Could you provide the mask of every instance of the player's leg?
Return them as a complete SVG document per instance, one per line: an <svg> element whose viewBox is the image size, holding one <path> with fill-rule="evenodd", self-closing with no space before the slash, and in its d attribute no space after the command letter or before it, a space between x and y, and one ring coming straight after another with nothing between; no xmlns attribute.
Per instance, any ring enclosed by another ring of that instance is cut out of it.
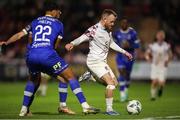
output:
<svg viewBox="0 0 180 120"><path fill-rule="evenodd" d="M127 98L126 93L126 66L125 62L122 58L116 57L116 62L119 74L118 79L119 84L120 98L121 103L122 102L126 101Z"/></svg>
<svg viewBox="0 0 180 120"><path fill-rule="evenodd" d="M123 102L127 100L126 87L126 77L127 79L126 75L126 71L125 66L124 68L120 68L118 69L119 73L119 75L118 79L119 85L120 97L120 101Z"/></svg>
<svg viewBox="0 0 180 120"><path fill-rule="evenodd" d="M66 103L67 99L68 91L68 83L61 77L57 77L57 78L59 81L58 92L59 90L59 103L58 112L60 113L71 114L75 114L75 112L68 108Z"/></svg>
<svg viewBox="0 0 180 120"><path fill-rule="evenodd" d="M113 110L113 92L115 88L118 83L116 79L112 79L116 77L115 76L110 68L107 64L107 63L104 62L90 61L87 60L87 65L89 70L98 77L101 81L102 84L103 82L106 87L105 95L106 103L106 114L111 115L119 115L119 113L117 113L117 112Z"/></svg>
<svg viewBox="0 0 180 120"><path fill-rule="evenodd" d="M154 65L152 65L151 68L151 91L150 89L151 96L151 100L154 101L156 99L157 91L158 84L158 80L157 80L159 76L158 68Z"/></svg>
<svg viewBox="0 0 180 120"><path fill-rule="evenodd" d="M158 80L156 79L152 79L151 82L151 99L153 102L156 98L157 94Z"/></svg>
<svg viewBox="0 0 180 120"><path fill-rule="evenodd" d="M128 100L128 88L130 87L131 77L130 79L133 65L133 61L127 61L126 64L126 72L125 70L126 74L126 76L125 74L126 78L125 81L126 79L125 84L125 88L126 100Z"/></svg>
<svg viewBox="0 0 180 120"><path fill-rule="evenodd" d="M163 89L165 85L167 73L167 68L161 68L161 69L158 80L159 84L158 82L159 86L158 91L158 96L161 97L163 93Z"/></svg>
<svg viewBox="0 0 180 120"><path fill-rule="evenodd" d="M41 73L41 82L39 87L37 91L37 95L38 94L41 96L46 96L48 84L48 81L51 77L48 75L44 73Z"/></svg>
<svg viewBox="0 0 180 120"><path fill-rule="evenodd" d="M30 111L29 110L34 98L34 95L38 88L39 87L41 78L39 77L41 77L40 73L35 73L37 74L30 74L29 80L26 85L24 92L24 96L23 103L19 116L27 116L31 115Z"/></svg>
<svg viewBox="0 0 180 120"><path fill-rule="evenodd" d="M75 77L72 71L68 66L64 71L60 73L60 77L61 76L66 80L68 81L71 88L71 89L76 96L80 103L83 109L83 111L85 114L94 113L94 114L99 112L101 110L94 108L90 107L86 100L86 99L83 93L79 83L77 79Z"/></svg>
<svg viewBox="0 0 180 120"><path fill-rule="evenodd" d="M112 78L109 72L105 74L100 78L107 84L107 85L105 93L106 105L106 114L111 115L119 115L119 113L117 113L117 112L113 110L113 91L114 91L117 84L117 79L115 83L115 79Z"/></svg>
<svg viewBox="0 0 180 120"><path fill-rule="evenodd" d="M78 81L80 82L89 80L91 76L91 73L88 71L84 72L79 78Z"/></svg>
<svg viewBox="0 0 180 120"><path fill-rule="evenodd" d="M101 110L90 107L86 100L86 99L82 91L79 83L72 71L68 66L68 64L60 57L59 56L56 52L55 52L50 55L54 57L49 57L48 60L43 62L43 66L46 70L46 72L57 77L58 76L63 77L64 80L69 83L71 89L78 99L81 105L82 105L83 111L85 113L96 113L100 111Z"/></svg>
<svg viewBox="0 0 180 120"><path fill-rule="evenodd" d="M159 85L158 92L158 96L161 97L163 93L163 91L165 84L165 80L161 81L163 80L159 80Z"/></svg>
<svg viewBox="0 0 180 120"><path fill-rule="evenodd" d="M95 79L90 71L87 71L83 73L78 79L79 82L86 81L88 81L93 80L91 81L96 82L96 79Z"/></svg>

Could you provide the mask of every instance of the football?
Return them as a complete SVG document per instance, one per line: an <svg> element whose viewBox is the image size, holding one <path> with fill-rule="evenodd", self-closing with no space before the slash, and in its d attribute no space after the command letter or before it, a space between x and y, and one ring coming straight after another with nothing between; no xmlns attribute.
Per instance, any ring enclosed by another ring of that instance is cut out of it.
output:
<svg viewBox="0 0 180 120"><path fill-rule="evenodd" d="M140 114L141 110L142 110L142 106L140 102L137 100L132 100L128 102L127 107L127 112L131 115L136 115Z"/></svg>

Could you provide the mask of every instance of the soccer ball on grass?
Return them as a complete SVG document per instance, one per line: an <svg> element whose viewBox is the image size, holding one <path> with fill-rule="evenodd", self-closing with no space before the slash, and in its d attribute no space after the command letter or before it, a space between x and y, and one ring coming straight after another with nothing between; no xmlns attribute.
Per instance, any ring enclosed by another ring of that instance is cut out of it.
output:
<svg viewBox="0 0 180 120"><path fill-rule="evenodd" d="M132 100L128 102L127 107L127 112L131 115L136 115L140 114L141 110L142 110L142 106L140 102L137 100Z"/></svg>

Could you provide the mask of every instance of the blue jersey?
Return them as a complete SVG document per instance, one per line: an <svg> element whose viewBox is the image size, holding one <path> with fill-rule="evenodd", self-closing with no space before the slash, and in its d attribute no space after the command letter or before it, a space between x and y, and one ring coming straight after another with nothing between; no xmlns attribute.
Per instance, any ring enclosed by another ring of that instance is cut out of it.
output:
<svg viewBox="0 0 180 120"><path fill-rule="evenodd" d="M116 43L121 47L122 47L122 43L125 41L129 43L130 47L130 48L124 50L126 50L132 54L134 54L134 50L137 48L139 48L139 40L138 40L136 31L132 28L129 27L127 31L125 31L125 32L119 29L117 31L113 32L113 38L114 38ZM123 55L119 53L118 55L121 56Z"/></svg>
<svg viewBox="0 0 180 120"><path fill-rule="evenodd" d="M40 17L34 20L33 20L31 24L27 26L22 30L26 33L28 33L32 34L32 43L29 44L28 49L29 50L39 48L48 48L53 49L56 41L58 37L59 38L62 39L63 37L63 24L58 20L52 17L48 16L42 16L44 17Z"/></svg>
<svg viewBox="0 0 180 120"><path fill-rule="evenodd" d="M31 74L35 74L41 72L56 76L57 75L65 69L68 65L57 53L54 48L57 38L63 39L63 24L58 20L50 16L43 16L41 17L36 18L38 19L33 20L31 24L27 26L22 30L26 33L30 33L32 36L32 42L28 44L27 48L28 48L26 59L26 62L28 67Z"/></svg>
<svg viewBox="0 0 180 120"><path fill-rule="evenodd" d="M132 28L129 27L127 31L123 31L119 29L117 31L113 32L113 37L116 43L122 48L122 45L124 41L129 43L129 46L131 47L124 49L133 55L134 57L134 51L137 47L138 49L140 45L139 46L139 42L136 31ZM116 61L118 66L118 68L123 68L125 67L131 71L133 62L128 60L128 58L122 54L121 53L117 53Z"/></svg>

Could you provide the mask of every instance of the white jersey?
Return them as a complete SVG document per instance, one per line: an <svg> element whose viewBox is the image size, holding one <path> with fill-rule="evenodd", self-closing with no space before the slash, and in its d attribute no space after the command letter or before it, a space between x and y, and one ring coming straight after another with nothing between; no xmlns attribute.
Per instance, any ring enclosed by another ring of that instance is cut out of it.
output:
<svg viewBox="0 0 180 120"><path fill-rule="evenodd" d="M86 35L91 38L89 42L89 49L90 49L87 59L89 61L106 61L107 57L109 51L110 43L113 39L112 38L111 32L107 32L103 26L99 23L97 23L97 24L89 28L85 34Z"/></svg>
<svg viewBox="0 0 180 120"><path fill-rule="evenodd" d="M82 35L78 38L72 41L71 44L75 45L76 46L85 41L89 41L89 48L90 50L87 57L87 65L90 70L100 78L105 74L109 72L113 78L115 77L112 71L108 65L107 64L107 57L109 50L109 48L111 48L116 51L125 54L126 52L126 51L118 46L113 40L112 35L112 33L107 31L102 25L100 22L91 27Z"/></svg>
<svg viewBox="0 0 180 120"><path fill-rule="evenodd" d="M164 67L165 61L167 61L169 57L169 52L168 51L170 50L170 46L167 42L163 42L161 45L156 42L154 43L149 45L149 49L151 50L152 58L152 64L157 66L161 66Z"/></svg>
<svg viewBox="0 0 180 120"><path fill-rule="evenodd" d="M125 54L126 51L118 46L113 40L112 35L112 33L107 31L101 24L100 22L91 27L82 35L78 38L72 41L71 43L76 46L85 41L89 41L89 48L90 50L88 54L87 61L106 61L110 46L113 50L114 50L121 53Z"/></svg>

